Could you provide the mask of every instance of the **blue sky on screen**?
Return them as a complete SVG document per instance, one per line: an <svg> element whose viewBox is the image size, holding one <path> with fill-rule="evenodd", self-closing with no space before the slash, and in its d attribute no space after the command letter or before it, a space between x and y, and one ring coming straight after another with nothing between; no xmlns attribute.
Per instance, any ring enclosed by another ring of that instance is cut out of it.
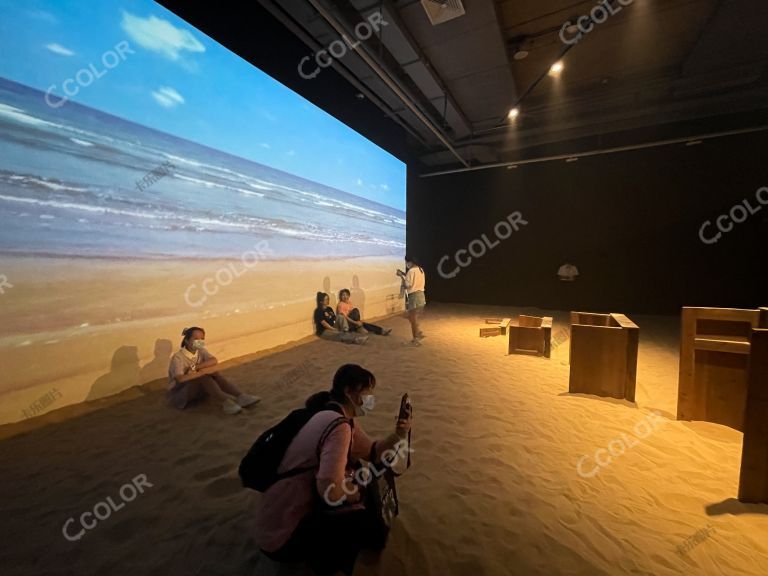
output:
<svg viewBox="0 0 768 576"><path fill-rule="evenodd" d="M74 101L126 119L388 205L405 211L405 164L214 41L152 0L0 0L0 76L46 91L55 84L54 95L63 96L62 83L90 64L103 71L102 55L124 40L136 54L126 54L126 60L89 86L80 89Z"/></svg>

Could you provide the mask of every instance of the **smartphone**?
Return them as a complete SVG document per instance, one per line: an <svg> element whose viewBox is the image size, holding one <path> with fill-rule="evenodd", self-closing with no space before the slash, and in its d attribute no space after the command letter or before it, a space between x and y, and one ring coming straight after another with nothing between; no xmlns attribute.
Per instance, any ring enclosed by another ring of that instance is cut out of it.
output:
<svg viewBox="0 0 768 576"><path fill-rule="evenodd" d="M402 396L398 418L399 419L409 419L412 415L412 405L408 393L406 393Z"/></svg>

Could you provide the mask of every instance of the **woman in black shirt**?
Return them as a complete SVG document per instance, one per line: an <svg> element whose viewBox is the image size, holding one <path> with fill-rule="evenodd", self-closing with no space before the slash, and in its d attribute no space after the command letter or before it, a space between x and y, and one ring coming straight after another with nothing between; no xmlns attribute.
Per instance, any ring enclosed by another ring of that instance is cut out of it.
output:
<svg viewBox="0 0 768 576"><path fill-rule="evenodd" d="M317 305L314 314L314 322L317 335L322 338L335 341L341 341L346 343L363 344L367 341L368 336L357 335L349 332L349 326L344 316L337 316L329 305L330 301L328 293L318 292L316 297Z"/></svg>

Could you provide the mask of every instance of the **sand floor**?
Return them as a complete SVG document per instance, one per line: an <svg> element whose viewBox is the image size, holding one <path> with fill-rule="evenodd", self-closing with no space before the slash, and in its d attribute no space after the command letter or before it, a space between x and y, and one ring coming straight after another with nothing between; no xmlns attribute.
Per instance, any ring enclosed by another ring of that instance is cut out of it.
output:
<svg viewBox="0 0 768 576"><path fill-rule="evenodd" d="M421 348L405 348L408 323L398 316L382 322L395 330L360 347L309 339L300 345L223 364L223 373L248 391L263 396L262 404L236 417L224 415L217 406L205 405L179 413L165 407L159 384L130 389L117 397L63 408L40 417L0 428L2 523L0 562L3 575L243 575L275 573L249 542L252 510L260 495L240 487L236 465L256 436L317 390L327 388L335 368L346 362L358 362L377 374L377 407L360 422L372 436L389 433L401 393L409 391L414 401L413 468L398 481L401 511L387 548L381 555L363 554L355 575L463 575L735 574L768 575L768 505L744 505L736 501L742 434L719 425L675 421L678 361L678 318L630 316L641 328L636 403L568 395L568 340L555 347L551 359L505 355L504 338L478 339L481 318L523 311L509 308L430 305L424 325L427 336ZM73 543L65 539L61 530L70 516L69 534L78 534L79 516L110 497L119 508ZM602 467L595 466L595 451L610 445L621 454ZM564 332L566 313L556 313L553 337ZM123 487L137 478L141 491ZM643 423L651 422L650 433L639 435Z"/></svg>

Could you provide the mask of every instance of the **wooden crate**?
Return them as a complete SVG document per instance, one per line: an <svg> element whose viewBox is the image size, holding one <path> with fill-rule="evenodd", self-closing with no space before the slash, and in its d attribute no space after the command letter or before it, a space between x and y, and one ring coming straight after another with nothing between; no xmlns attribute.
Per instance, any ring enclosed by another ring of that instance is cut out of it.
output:
<svg viewBox="0 0 768 576"><path fill-rule="evenodd" d="M520 315L518 318L517 325L509 324L508 329L509 336L508 343L508 354L526 354L539 356L550 357L551 345L551 341L552 317L539 317Z"/></svg>
<svg viewBox="0 0 768 576"><path fill-rule="evenodd" d="M569 392L591 394L635 401L636 376L639 339L639 327L622 313L600 314L580 312L571 312L570 368Z"/></svg>

